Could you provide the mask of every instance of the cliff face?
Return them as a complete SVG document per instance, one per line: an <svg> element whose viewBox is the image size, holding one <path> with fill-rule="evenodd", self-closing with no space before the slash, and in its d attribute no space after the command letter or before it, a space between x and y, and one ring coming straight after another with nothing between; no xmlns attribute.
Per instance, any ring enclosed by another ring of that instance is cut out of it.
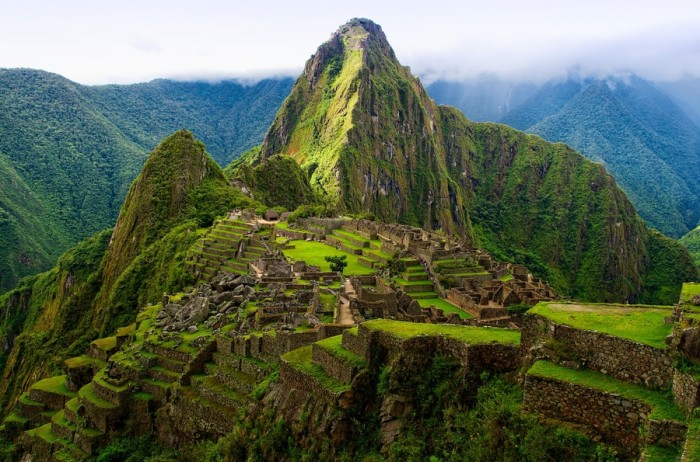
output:
<svg viewBox="0 0 700 462"><path fill-rule="evenodd" d="M553 283L565 295L593 301L650 301L673 303L673 296L652 295L644 288L658 252L650 256L648 249L650 234L623 192L601 165L593 163L562 144L553 144L504 126L472 123L455 109L435 106L416 77L398 62L380 27L366 19L354 19L343 26L312 56L266 136L260 151L248 161L260 168L274 155L290 156L303 168L315 193L345 212L373 212L379 219L407 223L458 234L487 248L501 259L522 262ZM666 265L662 276L656 269L652 279L677 295L681 283L676 276L697 277L697 272L682 258L676 266ZM670 240L662 245L677 248Z"/></svg>
<svg viewBox="0 0 700 462"><path fill-rule="evenodd" d="M317 194L344 210L355 212L370 211L383 220L398 221L473 237L467 210L468 191L456 189L448 177L442 140L436 121L437 110L420 83L407 68L401 66L380 27L368 20L358 19L349 22L334 33L330 40L322 45L309 61L265 138L261 152L262 160L278 153L294 158L307 173L311 184Z"/></svg>

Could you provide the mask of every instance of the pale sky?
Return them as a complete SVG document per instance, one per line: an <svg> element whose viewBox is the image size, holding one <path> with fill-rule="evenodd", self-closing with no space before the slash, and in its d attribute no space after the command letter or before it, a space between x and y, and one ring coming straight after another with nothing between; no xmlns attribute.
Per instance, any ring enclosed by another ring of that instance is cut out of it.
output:
<svg viewBox="0 0 700 462"><path fill-rule="evenodd" d="M400 61L426 80L438 77L465 78L488 72L512 79L543 79L565 73L567 69L577 65L584 73L609 73L627 69L651 79L667 80L687 76L700 77L700 7L696 2L681 0L591 0L473 1L407 0L397 1L209 0L192 1L176 0L0 0L0 67L22 67L44 69L84 84L143 82L155 78L210 79L298 74L311 53L341 25L352 17L368 17L382 26Z"/></svg>

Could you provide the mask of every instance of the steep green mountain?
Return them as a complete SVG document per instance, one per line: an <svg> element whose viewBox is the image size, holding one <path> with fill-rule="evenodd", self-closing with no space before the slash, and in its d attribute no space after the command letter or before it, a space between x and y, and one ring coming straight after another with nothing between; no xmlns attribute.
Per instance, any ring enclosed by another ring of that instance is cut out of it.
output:
<svg viewBox="0 0 700 462"><path fill-rule="evenodd" d="M651 226L672 237L679 237L695 227L700 217L700 131L676 104L649 82L634 76L623 78L610 78L602 80L570 80L548 83L528 101L504 117L501 121L517 128L537 134L551 141L563 141L596 162L602 162L627 194L641 215Z"/></svg>
<svg viewBox="0 0 700 462"><path fill-rule="evenodd" d="M150 151L165 135L184 127L190 128L208 143L217 160L227 162L260 142L277 109L291 87L291 79L271 79L248 85L233 81L214 83L158 80L137 85L82 86L54 74L28 69L1 69L0 74L0 169L0 202L3 232L0 238L0 292L11 288L21 277L48 269L62 252L80 240L102 229L112 226L129 187Z"/></svg>
<svg viewBox="0 0 700 462"><path fill-rule="evenodd" d="M0 367L3 379L0 389L2 410L14 403L18 390L25 389L28 383L59 369L62 360L83 352L91 340L103 333L132 322L139 307L158 301L164 291L178 290L193 282L190 273L185 270L185 257L188 250L200 236L198 229L210 225L215 216L223 215L232 208L257 205L230 185L219 166L204 150L204 145L189 132L181 130L164 140L149 157L141 174L132 185L113 231L103 231L84 241L63 255L52 270L23 280L19 286L0 297Z"/></svg>
<svg viewBox="0 0 700 462"><path fill-rule="evenodd" d="M47 219L49 211L17 173L7 158L0 152L0 250L0 290L12 286L23 277L43 271L45 262L56 260L60 251L52 244L58 239L65 239L58 229L52 229L51 221Z"/></svg>
<svg viewBox="0 0 700 462"><path fill-rule="evenodd" d="M337 31L328 42L324 43L307 63L304 71L281 108L261 147L260 158L265 159L278 154L292 156L307 174L312 188L326 202L353 212L371 212L381 219L393 221L399 220L432 229L439 228L473 238L467 208L469 190L460 189L449 177L438 122L438 110L417 79L398 62L380 27L368 20L353 20Z"/></svg>
<svg viewBox="0 0 700 462"><path fill-rule="evenodd" d="M399 64L380 27L368 20L356 19L343 26L312 56L278 114L259 151L253 150L241 163L262 169L276 155L289 156L302 167L314 191L322 200L348 212L372 212L376 217L462 234L467 240L480 243L500 258L522 262L555 285L565 295L588 300L609 301L674 301L683 279L698 276L689 258L682 258L650 279L660 254L649 249L668 246L687 256L679 245L650 233L637 215L632 204L601 165L592 163L562 144L551 144L504 126L471 123L455 109L436 106L415 77Z"/></svg>
<svg viewBox="0 0 700 462"><path fill-rule="evenodd" d="M696 265L700 266L700 226L691 231L680 239L681 244L683 244L688 250L695 261Z"/></svg>

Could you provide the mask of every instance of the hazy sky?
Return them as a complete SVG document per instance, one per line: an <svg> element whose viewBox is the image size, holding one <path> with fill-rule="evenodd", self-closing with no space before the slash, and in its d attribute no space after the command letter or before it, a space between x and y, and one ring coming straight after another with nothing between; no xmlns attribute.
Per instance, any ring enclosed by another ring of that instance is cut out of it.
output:
<svg viewBox="0 0 700 462"><path fill-rule="evenodd" d="M510 78L549 78L577 65L585 72L634 71L648 78L672 79L688 75L700 77L700 6L695 2L679 0L623 0L415 1L353 0L349 1L259 0L234 1L214 0L187 1L179 0L50 0L3 1L0 18L0 67L32 67L55 72L81 83L122 83L144 81L159 77L211 79L236 76L298 75L309 56L340 25L351 17L368 17L382 26L401 61L426 79L444 76L461 79L489 71Z"/></svg>

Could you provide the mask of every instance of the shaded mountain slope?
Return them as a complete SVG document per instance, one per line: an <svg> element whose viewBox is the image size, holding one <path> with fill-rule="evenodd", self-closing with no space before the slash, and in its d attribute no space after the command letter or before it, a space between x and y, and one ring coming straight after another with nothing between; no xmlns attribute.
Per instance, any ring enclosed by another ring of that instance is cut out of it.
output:
<svg viewBox="0 0 700 462"><path fill-rule="evenodd" d="M526 103L506 116L502 121L517 128L538 134L551 141L564 141L594 161L602 162L626 192L642 217L653 227L672 237L679 237L695 227L700 217L700 131L672 101L647 81L632 76L624 79L590 80L570 80L546 85Z"/></svg>

